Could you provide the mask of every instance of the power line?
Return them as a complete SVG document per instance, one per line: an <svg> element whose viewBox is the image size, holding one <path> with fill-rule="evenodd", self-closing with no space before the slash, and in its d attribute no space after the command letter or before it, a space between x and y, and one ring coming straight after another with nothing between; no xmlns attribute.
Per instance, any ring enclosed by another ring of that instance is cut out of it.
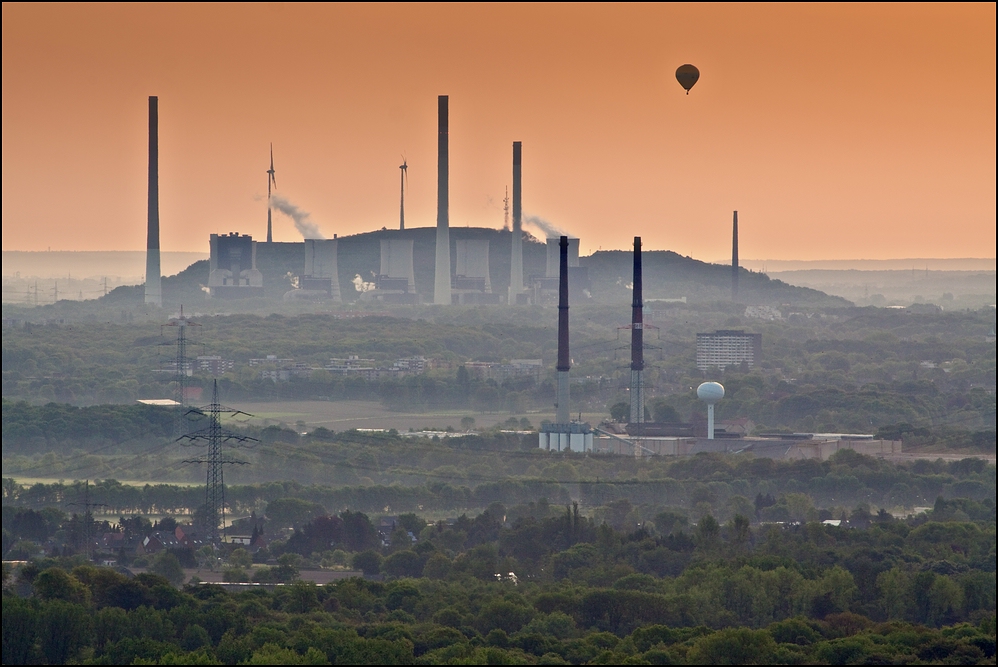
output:
<svg viewBox="0 0 998 667"><path fill-rule="evenodd" d="M223 457L221 449L223 443L233 443L237 446L249 442L259 442L253 438L221 429L220 412L246 414L219 405L217 380L213 381L212 402L205 408L191 412L208 417L209 423L205 428L180 436L192 442L203 441L207 443L208 451L206 456L188 460L184 462L208 465L205 490L205 500L201 522L202 527L211 544L216 548L220 545L219 523L222 527L222 539L225 531L225 510L223 465L248 465L248 462Z"/></svg>

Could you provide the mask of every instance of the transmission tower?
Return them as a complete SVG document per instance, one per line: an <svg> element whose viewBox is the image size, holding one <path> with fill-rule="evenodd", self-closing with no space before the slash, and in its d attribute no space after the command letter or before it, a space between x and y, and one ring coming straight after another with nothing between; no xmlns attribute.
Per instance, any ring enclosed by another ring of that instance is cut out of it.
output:
<svg viewBox="0 0 998 667"><path fill-rule="evenodd" d="M228 465L248 465L248 463L223 456L222 445L241 446L248 442L259 442L255 439L222 429L220 422L220 413L248 414L221 406L218 401L217 379L213 382L212 403L200 409L194 409L187 413L208 419L207 427L185 434L180 437L193 443L201 441L207 444L206 456L183 461L187 463L207 464L207 471L204 503L200 529L213 546L217 547L224 537L225 525L225 508L223 466ZM219 530L221 524L221 536Z"/></svg>
<svg viewBox="0 0 998 667"><path fill-rule="evenodd" d="M177 328L177 333L175 367L175 399L178 404L174 428L175 437L184 436L188 429L188 389L193 369L192 365L187 356L187 327L198 327L202 325L184 316L182 304L179 317L162 326Z"/></svg>
<svg viewBox="0 0 998 667"><path fill-rule="evenodd" d="M93 546L94 540L92 528L93 526L93 517L92 508L101 507L107 507L107 504L101 503L91 503L89 495L89 480L86 480L84 490L84 498L83 502L70 503L71 506L81 506L84 508L83 525L83 539L85 546L85 552L88 560L92 560L93 556Z"/></svg>

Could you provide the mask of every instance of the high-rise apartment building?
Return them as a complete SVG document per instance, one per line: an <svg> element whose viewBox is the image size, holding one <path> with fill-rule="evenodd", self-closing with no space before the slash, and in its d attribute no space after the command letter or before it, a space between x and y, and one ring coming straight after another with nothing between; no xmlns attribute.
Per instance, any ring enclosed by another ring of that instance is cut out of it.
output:
<svg viewBox="0 0 998 667"><path fill-rule="evenodd" d="M698 333L696 347L696 363L699 370L722 369L728 366L738 366L744 361L750 369L761 361L761 334L746 333L741 330L718 330L713 333Z"/></svg>

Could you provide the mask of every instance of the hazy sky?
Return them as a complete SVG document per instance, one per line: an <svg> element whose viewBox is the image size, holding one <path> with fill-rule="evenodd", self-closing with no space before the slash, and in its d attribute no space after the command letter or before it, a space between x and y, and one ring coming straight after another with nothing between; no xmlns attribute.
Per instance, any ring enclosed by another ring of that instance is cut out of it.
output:
<svg viewBox="0 0 998 667"><path fill-rule="evenodd" d="M643 235L645 246L715 260L729 253L731 210L739 209L743 257L793 259L995 256L996 233L995 5L783 5L51 5L3 3L3 250L140 249L145 245L147 96L159 95L162 248L205 251L210 232L240 231L265 239L267 146L273 141L279 192L303 207L328 236L397 226L400 154L408 159L407 227L435 225L437 94L450 94L451 224L502 227L504 188L511 183L511 142L523 140L524 208L581 237L583 251L627 247L633 235ZM683 62L699 67L701 80L687 97L673 76ZM275 215L275 240L299 240L290 219Z"/></svg>

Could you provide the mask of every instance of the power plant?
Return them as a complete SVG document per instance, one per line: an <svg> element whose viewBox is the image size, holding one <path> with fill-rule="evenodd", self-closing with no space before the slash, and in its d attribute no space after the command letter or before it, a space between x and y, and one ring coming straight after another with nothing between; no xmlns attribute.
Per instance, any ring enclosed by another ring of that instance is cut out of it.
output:
<svg viewBox="0 0 998 667"><path fill-rule="evenodd" d="M158 96L149 96L148 196L147 219L147 251L145 280L144 303L158 307L162 307L162 288L160 254L159 213L158 178Z"/></svg>
<svg viewBox="0 0 998 667"><path fill-rule="evenodd" d="M559 235L545 220L523 214L522 141L512 141L512 197L504 200L506 223L501 231L485 227L449 229L449 96L438 95L436 227L406 228L405 212L408 164L405 154L399 167L399 226L341 238L331 243L320 243L322 234L305 212L276 193L276 170L271 143L267 173L267 243L258 247L254 238L240 233L214 234L210 237L211 261L204 291L216 299L262 296L352 301L358 298L373 298L391 303L453 305L555 305L561 298L560 238L543 238L544 248L524 228L524 222ZM158 98L149 97L149 162L147 238L147 264L144 298L151 305L163 304L163 288L159 252L158 169ZM580 260L580 239L568 236L568 292L576 303L593 298L590 278L595 266L592 257ZM294 219L296 227L310 242L284 243L274 241L274 208ZM731 278L731 296L737 300L739 276L737 210L734 214ZM602 266L595 274L601 282L610 277ZM659 254L645 259L657 267ZM358 247L358 241L382 248ZM641 423L642 415L635 414L634 424ZM599 257L601 263L613 257ZM621 286L620 272L616 284Z"/></svg>

